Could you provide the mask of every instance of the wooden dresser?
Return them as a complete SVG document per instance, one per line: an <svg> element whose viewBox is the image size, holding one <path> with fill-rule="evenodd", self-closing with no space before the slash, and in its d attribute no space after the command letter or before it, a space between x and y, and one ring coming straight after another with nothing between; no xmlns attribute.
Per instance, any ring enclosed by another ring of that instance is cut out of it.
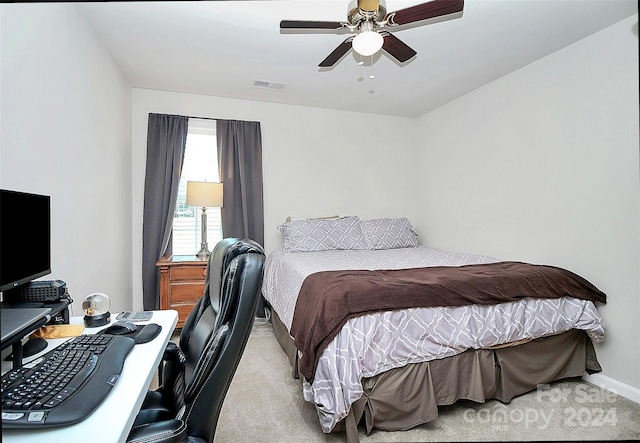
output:
<svg viewBox="0 0 640 443"><path fill-rule="evenodd" d="M173 255L171 256L163 256L156 264L160 270L160 309L173 309L177 311L179 315L177 328L182 328L186 319L197 301L203 294L205 284L206 272L208 261L207 259L201 259L194 255Z"/></svg>

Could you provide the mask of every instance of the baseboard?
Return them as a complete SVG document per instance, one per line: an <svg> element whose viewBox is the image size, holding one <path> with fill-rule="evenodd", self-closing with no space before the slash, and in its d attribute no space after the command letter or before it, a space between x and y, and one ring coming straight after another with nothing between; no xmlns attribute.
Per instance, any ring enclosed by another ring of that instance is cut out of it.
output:
<svg viewBox="0 0 640 443"><path fill-rule="evenodd" d="M640 389L633 387L599 373L591 375L585 374L582 378L586 381L603 388L616 394L636 402L640 404Z"/></svg>

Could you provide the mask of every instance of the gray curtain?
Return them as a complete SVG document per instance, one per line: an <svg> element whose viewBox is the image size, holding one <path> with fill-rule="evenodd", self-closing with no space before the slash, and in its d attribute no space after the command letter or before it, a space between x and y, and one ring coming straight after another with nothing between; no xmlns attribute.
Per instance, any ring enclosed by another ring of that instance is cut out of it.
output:
<svg viewBox="0 0 640 443"><path fill-rule="evenodd" d="M143 306L145 310L159 310L159 271L155 264L164 254L171 253L171 239L173 215L175 208L180 177L186 144L188 128L188 117L172 115L154 114L149 114L148 125L146 170L144 192L142 267L143 291Z"/></svg>
<svg viewBox="0 0 640 443"><path fill-rule="evenodd" d="M262 154L261 129L260 122L253 122L230 120L217 120L216 132L218 149L220 179L223 184L223 206L221 210L223 237L230 237L249 238L264 246L264 216L263 193Z"/></svg>

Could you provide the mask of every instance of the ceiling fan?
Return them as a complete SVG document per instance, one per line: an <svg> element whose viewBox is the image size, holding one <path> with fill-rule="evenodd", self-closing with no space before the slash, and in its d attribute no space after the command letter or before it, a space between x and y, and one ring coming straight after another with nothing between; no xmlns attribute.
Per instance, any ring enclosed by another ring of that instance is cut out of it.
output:
<svg viewBox="0 0 640 443"><path fill-rule="evenodd" d="M322 67L331 67L336 63L352 48L358 53L364 56L372 55L383 49L402 64L417 54L414 50L389 32L397 27L424 20L443 16L463 11L464 0L434 0L396 11L387 13L385 0L352 0L349 5L346 22L328 21L282 20L280 24L280 30L332 30L355 33L344 41L317 66Z"/></svg>

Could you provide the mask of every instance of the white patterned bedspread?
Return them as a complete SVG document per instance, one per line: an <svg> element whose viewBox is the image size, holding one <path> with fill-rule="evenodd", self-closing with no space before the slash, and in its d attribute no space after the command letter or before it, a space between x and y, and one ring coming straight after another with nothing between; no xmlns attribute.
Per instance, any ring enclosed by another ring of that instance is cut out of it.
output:
<svg viewBox="0 0 640 443"><path fill-rule="evenodd" d="M416 363L452 356L471 348L478 349L525 339L531 339L575 329L584 329L595 343L603 340L605 324L592 302L567 297L558 299L539 299L525 298L515 302L489 306L473 305L458 307L417 308L369 314L350 319L321 355L312 385L303 379L303 389L305 400L315 403L323 431L327 433L348 414L351 404L360 398L363 393L361 379L412 363ZM290 329L298 293L306 276L319 271L347 269L399 269L434 266L457 266L471 264L497 262L494 258L466 253L457 253L422 246L415 248L380 250L339 250L312 252L293 252L275 251L266 259L262 293L288 329Z"/></svg>

